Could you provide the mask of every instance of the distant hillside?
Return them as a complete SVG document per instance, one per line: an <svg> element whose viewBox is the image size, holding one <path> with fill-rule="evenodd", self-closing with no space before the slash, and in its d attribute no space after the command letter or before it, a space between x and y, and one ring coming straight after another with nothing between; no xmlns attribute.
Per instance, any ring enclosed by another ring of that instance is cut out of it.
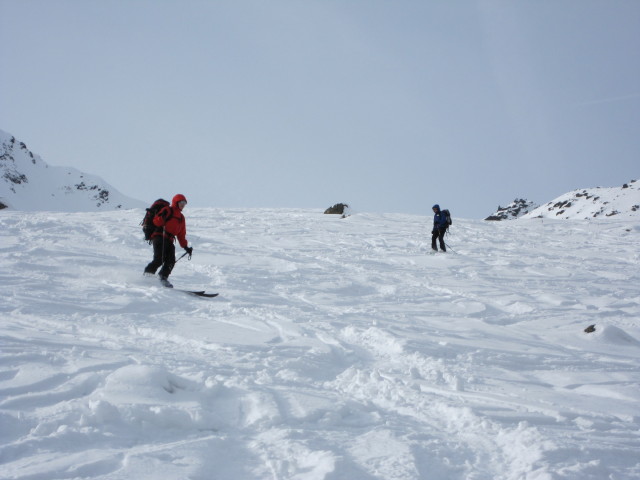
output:
<svg viewBox="0 0 640 480"><path fill-rule="evenodd" d="M8 207L17 210L38 211L63 211L74 212L140 208L146 205L141 201L125 196L99 177L81 172L74 168L50 166L28 149L25 143L18 140L10 134L0 130L0 208Z"/></svg>
<svg viewBox="0 0 640 480"><path fill-rule="evenodd" d="M535 209L522 217L523 218L587 219L596 218L633 218L640 219L640 189L637 181L633 180L619 187L599 187L572 191L558 197L550 202Z"/></svg>
<svg viewBox="0 0 640 480"><path fill-rule="evenodd" d="M523 199L516 199L505 207L498 206L497 212L484 219L490 221L511 220L519 218L535 209L539 206L533 202Z"/></svg>

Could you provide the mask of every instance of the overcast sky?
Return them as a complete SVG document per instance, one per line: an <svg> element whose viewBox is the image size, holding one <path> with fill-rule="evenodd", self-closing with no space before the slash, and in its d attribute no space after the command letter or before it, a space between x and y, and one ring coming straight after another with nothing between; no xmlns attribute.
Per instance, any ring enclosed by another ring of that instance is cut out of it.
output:
<svg viewBox="0 0 640 480"><path fill-rule="evenodd" d="M194 207L325 207L345 201L356 211L430 214L431 204L440 203L458 217L483 218L518 197L543 203L578 187L617 186L640 176L640 0L601 0L462 1L392 0L0 0L0 128L14 135L51 165L70 166L101 177L125 194L146 201L183 192Z"/></svg>

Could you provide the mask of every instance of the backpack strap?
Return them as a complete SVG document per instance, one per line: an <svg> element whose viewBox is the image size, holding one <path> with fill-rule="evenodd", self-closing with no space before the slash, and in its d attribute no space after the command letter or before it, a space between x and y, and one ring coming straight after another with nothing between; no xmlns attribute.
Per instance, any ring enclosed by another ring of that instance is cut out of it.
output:
<svg viewBox="0 0 640 480"><path fill-rule="evenodd" d="M160 210L156 215L161 217L164 221L165 225L173 216L173 211L171 205L167 205ZM174 236L166 231L164 226L162 227L157 227L158 234L162 235L168 238L173 238Z"/></svg>
<svg viewBox="0 0 640 480"><path fill-rule="evenodd" d="M169 221L170 219L174 217L173 212L171 205L169 205L164 207L159 211L157 215L162 217L164 219L165 223ZM168 215L164 212L168 210Z"/></svg>

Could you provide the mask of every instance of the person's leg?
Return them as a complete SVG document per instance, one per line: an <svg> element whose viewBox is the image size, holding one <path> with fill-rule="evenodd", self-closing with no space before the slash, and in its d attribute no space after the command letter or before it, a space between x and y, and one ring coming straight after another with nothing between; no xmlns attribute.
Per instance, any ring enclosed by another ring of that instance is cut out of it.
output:
<svg viewBox="0 0 640 480"><path fill-rule="evenodd" d="M439 237L440 249L444 252L446 252L446 248L444 240L444 236L446 232L446 230L440 230L438 239Z"/></svg>
<svg viewBox="0 0 640 480"><path fill-rule="evenodd" d="M159 267L163 264L163 237L155 237L152 241L153 250L154 254L153 259L147 266L144 271L145 275L146 274L154 275Z"/></svg>
<svg viewBox="0 0 640 480"><path fill-rule="evenodd" d="M173 242L165 238L164 247L162 269L160 270L159 275L161 278L166 280L168 278L172 271L176 262L175 255L175 246Z"/></svg>

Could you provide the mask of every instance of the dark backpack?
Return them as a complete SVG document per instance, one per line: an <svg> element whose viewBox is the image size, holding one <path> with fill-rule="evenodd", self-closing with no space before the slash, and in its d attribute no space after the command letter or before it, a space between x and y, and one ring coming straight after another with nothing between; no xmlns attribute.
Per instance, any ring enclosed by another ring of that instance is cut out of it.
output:
<svg viewBox="0 0 640 480"><path fill-rule="evenodd" d="M149 242L151 241L151 236L157 231L161 231L163 227L157 227L153 222L154 217L157 215L162 208L170 206L169 202L163 199L158 199L148 208L146 209L146 213L141 223L144 236L145 240Z"/></svg>
<svg viewBox="0 0 640 480"><path fill-rule="evenodd" d="M452 226L452 222L451 215L448 209L444 209L446 210L442 210L442 212L445 216L447 223L447 229L451 224Z"/></svg>

